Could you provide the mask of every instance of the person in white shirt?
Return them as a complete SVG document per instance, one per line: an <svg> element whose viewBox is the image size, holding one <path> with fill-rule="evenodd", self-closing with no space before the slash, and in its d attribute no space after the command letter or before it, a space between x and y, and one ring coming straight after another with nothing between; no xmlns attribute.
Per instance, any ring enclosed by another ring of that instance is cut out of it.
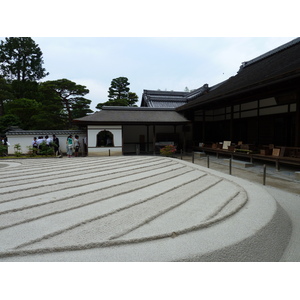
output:
<svg viewBox="0 0 300 300"><path fill-rule="evenodd" d="M47 146L50 146L52 142L51 136L50 138L47 134L45 137L45 139Z"/></svg>
<svg viewBox="0 0 300 300"><path fill-rule="evenodd" d="M38 146L37 139L35 136L32 142L33 152L36 154L38 150Z"/></svg>
<svg viewBox="0 0 300 300"><path fill-rule="evenodd" d="M38 149L41 149L41 145L40 147L41 143L45 142L44 141L43 136L39 136L37 140Z"/></svg>

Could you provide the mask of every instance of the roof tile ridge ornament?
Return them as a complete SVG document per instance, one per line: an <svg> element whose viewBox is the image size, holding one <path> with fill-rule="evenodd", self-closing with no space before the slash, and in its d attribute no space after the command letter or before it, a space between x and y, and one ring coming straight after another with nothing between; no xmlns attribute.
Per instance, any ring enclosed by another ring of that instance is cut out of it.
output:
<svg viewBox="0 0 300 300"><path fill-rule="evenodd" d="M186 97L187 102L191 101L197 97L205 94L209 92L210 89L208 84L206 82L203 86L197 89L191 91Z"/></svg>

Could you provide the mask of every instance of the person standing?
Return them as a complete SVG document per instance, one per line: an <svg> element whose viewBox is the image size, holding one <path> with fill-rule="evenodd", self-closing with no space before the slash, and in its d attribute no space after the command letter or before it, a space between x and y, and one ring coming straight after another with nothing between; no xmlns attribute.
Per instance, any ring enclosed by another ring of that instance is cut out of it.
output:
<svg viewBox="0 0 300 300"><path fill-rule="evenodd" d="M69 135L66 141L67 153L67 155L69 158L72 157L73 151L73 145L74 143L72 135Z"/></svg>
<svg viewBox="0 0 300 300"><path fill-rule="evenodd" d="M45 137L46 144L49 148L51 145L52 141L51 136L50 138L47 134Z"/></svg>
<svg viewBox="0 0 300 300"><path fill-rule="evenodd" d="M1 142L4 147L3 152L2 151L3 156L8 156L8 146L10 146L10 145L6 136L7 135L3 136L2 137Z"/></svg>
<svg viewBox="0 0 300 300"><path fill-rule="evenodd" d="M78 157L79 148L80 148L79 136L77 135L75 135L74 144L75 152L74 156L77 157Z"/></svg>
<svg viewBox="0 0 300 300"><path fill-rule="evenodd" d="M54 151L56 156L60 156L59 153L59 141L58 136L57 138L55 134L53 134L53 135Z"/></svg>
<svg viewBox="0 0 300 300"><path fill-rule="evenodd" d="M87 156L88 154L87 139L86 137L83 138L84 150L84 156Z"/></svg>
<svg viewBox="0 0 300 300"><path fill-rule="evenodd" d="M38 150L38 146L37 139L38 138L34 137L32 143L33 153L36 154L37 154Z"/></svg>
<svg viewBox="0 0 300 300"><path fill-rule="evenodd" d="M37 140L38 149L39 153L42 149L41 150L42 146L42 143L44 143L44 140L43 136L39 136Z"/></svg>

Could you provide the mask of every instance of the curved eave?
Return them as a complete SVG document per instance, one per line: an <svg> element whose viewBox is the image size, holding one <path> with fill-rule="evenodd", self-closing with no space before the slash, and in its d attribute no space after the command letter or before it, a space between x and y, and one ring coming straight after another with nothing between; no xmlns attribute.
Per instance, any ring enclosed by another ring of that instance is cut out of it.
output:
<svg viewBox="0 0 300 300"><path fill-rule="evenodd" d="M196 107L202 107L209 104L227 100L234 98L240 98L247 94L251 93L253 94L258 91L263 89L275 87L275 89L279 87L280 84L284 84L290 81L299 80L300 76L299 70L294 70L296 71L290 73L288 77L287 74L279 76L278 77L269 79L265 81L258 82L252 85L247 86L240 89L230 91L226 93L220 94L215 95L215 96L208 94L198 98L191 102L177 108L176 107L176 111L184 111L192 109Z"/></svg>

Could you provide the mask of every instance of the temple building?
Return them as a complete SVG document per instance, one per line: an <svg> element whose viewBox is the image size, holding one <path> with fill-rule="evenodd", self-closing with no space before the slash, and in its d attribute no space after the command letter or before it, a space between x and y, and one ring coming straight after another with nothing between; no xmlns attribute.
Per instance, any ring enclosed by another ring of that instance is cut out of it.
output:
<svg viewBox="0 0 300 300"><path fill-rule="evenodd" d="M73 120L74 125L78 125L89 155L156 154L166 145L175 145L178 152L189 153L196 151L214 152L218 154L225 151L231 151L231 155L241 156L245 154L257 155L250 158L277 160L281 159L300 166L300 37L289 42L249 61L244 62L237 69L237 74L218 84L210 86L206 83L199 88L189 92L144 90L140 107L104 107L99 111L85 117ZM15 139L22 142L22 137L28 136L26 142L33 133L22 131L13 130L6 133L9 140Z"/></svg>
<svg viewBox="0 0 300 300"><path fill-rule="evenodd" d="M247 62L243 62L239 68L236 75L212 87L206 84L197 89L190 92L144 90L141 102L141 107L105 107L100 111L88 116L74 120L75 124L84 126L87 130L88 150L90 155L100 155L106 153L108 147L112 152L125 154L136 153L156 153L161 146L168 144L173 144L186 153L204 145L208 147L219 148L223 141L229 141L232 146L244 145L257 150L276 146L288 148L300 147L300 37L292 41ZM114 143L104 144L107 137ZM296 150L293 157L300 157ZM100 136L104 137L103 141L99 142Z"/></svg>

